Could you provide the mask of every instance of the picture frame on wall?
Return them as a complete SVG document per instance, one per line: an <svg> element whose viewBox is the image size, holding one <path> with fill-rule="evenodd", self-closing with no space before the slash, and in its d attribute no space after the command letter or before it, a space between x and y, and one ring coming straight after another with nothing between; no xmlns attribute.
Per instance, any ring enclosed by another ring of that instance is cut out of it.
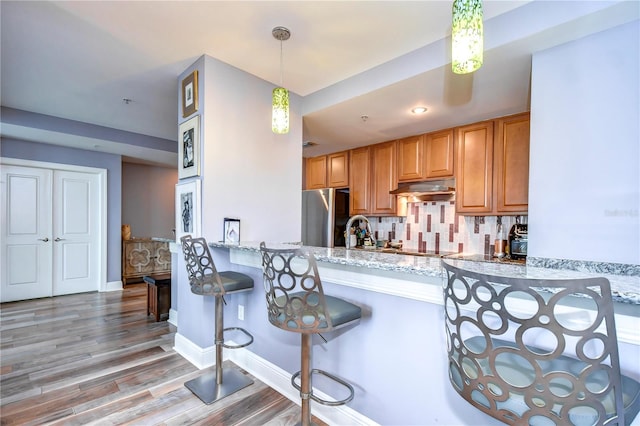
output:
<svg viewBox="0 0 640 426"><path fill-rule="evenodd" d="M186 235L190 235L194 237L199 237L201 233L201 216L200 211L201 207L201 185L200 180L192 180L192 181L176 184L175 197L175 206L176 238L176 242L180 244L180 238Z"/></svg>
<svg viewBox="0 0 640 426"><path fill-rule="evenodd" d="M199 71L195 70L182 80L182 104L183 118L190 116L198 110L198 72Z"/></svg>
<svg viewBox="0 0 640 426"><path fill-rule="evenodd" d="M222 241L226 244L240 244L240 220L232 218L224 218L223 234L224 236Z"/></svg>
<svg viewBox="0 0 640 426"><path fill-rule="evenodd" d="M178 158L178 178L181 179L200 175L200 116L197 115L179 125L179 139L178 143L179 147Z"/></svg>

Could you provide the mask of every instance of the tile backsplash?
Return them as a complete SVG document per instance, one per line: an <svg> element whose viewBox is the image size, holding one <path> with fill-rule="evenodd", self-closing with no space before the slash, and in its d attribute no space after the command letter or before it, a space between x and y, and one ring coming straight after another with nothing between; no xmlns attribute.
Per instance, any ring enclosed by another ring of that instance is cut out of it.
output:
<svg viewBox="0 0 640 426"><path fill-rule="evenodd" d="M496 240L498 216L463 216L455 213L455 201L429 201L409 203L407 207L407 217L370 217L370 223L376 240L382 239L398 241L402 239L404 248L421 252L431 251L440 252L460 252L491 255L494 251L494 240ZM516 223L516 216L500 216L505 240L507 239L511 226ZM527 223L528 216L519 216L521 223Z"/></svg>

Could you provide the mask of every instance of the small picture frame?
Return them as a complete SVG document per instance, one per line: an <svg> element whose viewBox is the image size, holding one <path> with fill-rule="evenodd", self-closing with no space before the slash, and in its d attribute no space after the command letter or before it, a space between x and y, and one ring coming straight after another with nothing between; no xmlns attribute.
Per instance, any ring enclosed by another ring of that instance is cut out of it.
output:
<svg viewBox="0 0 640 426"><path fill-rule="evenodd" d="M194 237L199 237L201 232L201 217L200 213L201 197L201 185L200 180L195 180L176 184L175 199L176 242L180 244L180 238L186 235L190 235Z"/></svg>
<svg viewBox="0 0 640 426"><path fill-rule="evenodd" d="M183 118L190 116L198 110L198 72L199 71L195 70L182 80L182 104Z"/></svg>
<svg viewBox="0 0 640 426"><path fill-rule="evenodd" d="M178 175L178 179L182 179L200 175L200 116L197 115L179 125Z"/></svg>
<svg viewBox="0 0 640 426"><path fill-rule="evenodd" d="M223 235L224 235L223 242L226 244L240 244L240 220L231 218L224 218Z"/></svg>

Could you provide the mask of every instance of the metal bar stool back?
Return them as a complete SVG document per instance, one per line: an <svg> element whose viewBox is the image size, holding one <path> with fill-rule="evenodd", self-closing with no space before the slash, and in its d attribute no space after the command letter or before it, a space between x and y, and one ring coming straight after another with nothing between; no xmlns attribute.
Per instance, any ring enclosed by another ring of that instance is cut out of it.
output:
<svg viewBox="0 0 640 426"><path fill-rule="evenodd" d="M191 292L198 295L215 297L215 327L216 369L214 374L205 374L184 384L189 389L206 404L210 404L231 394L253 383L250 378L235 369L222 369L222 348L235 349L245 347L253 342L253 336L243 328L237 327L224 328L224 295L252 290L254 285L253 279L248 275L232 271L218 272L209 250L206 240L202 238L192 238L189 234L181 238L181 243L190 284ZM233 345L225 344L224 337L224 331L236 330L246 335L248 340L241 344Z"/></svg>
<svg viewBox="0 0 640 426"><path fill-rule="evenodd" d="M329 295L325 295L318 271L316 260L313 256L297 248L268 248L262 241L261 248L264 283L269 321L275 326L284 330L301 333L301 370L292 376L291 383L300 393L302 401L301 424L306 426L311 424L311 412L310 399L324 405L334 406L346 404L354 398L354 388L341 378L322 370L311 368L312 352L311 335L330 331L356 323L361 319L361 308L345 300ZM348 396L341 400L330 401L322 399L312 393L312 374L320 374L342 385L348 392ZM300 376L300 385L295 381Z"/></svg>
<svg viewBox="0 0 640 426"><path fill-rule="evenodd" d="M562 279L539 279L496 276L460 269L442 261L445 271L444 296L450 382L455 390L466 400L480 410L508 424L545 425L629 425L640 409L640 383L621 374L610 284L606 278ZM581 307L568 310L567 305L574 303Z"/></svg>

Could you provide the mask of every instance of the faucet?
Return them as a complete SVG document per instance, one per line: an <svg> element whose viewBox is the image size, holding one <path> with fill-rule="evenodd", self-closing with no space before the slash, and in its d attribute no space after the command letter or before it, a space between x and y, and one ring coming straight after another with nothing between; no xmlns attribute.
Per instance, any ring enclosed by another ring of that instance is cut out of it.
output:
<svg viewBox="0 0 640 426"><path fill-rule="evenodd" d="M366 222L367 230L370 236L373 245L375 246L376 242L372 232L371 227L369 221L365 216L361 215L355 215L350 217L346 225L346 232L345 245L346 249L350 249L350 231L353 221L358 220L363 220Z"/></svg>

